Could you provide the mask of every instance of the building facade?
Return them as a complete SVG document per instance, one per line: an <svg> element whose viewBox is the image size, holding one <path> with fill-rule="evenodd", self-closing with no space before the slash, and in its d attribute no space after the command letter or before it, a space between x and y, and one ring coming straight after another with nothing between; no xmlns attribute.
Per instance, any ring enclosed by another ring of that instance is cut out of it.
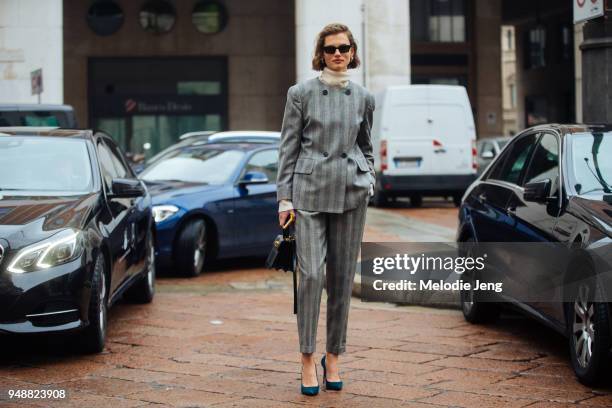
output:
<svg viewBox="0 0 612 408"><path fill-rule="evenodd" d="M570 0L279 0L44 0L0 0L0 102L36 102L30 93L29 72L42 66L45 86L42 103L66 103L74 106L80 126L106 129L127 151L151 155L176 141L181 134L196 130L280 129L287 89L294 83L316 75L310 68L316 34L328 22L343 22L350 27L358 43L363 66L351 73L351 79L376 93L391 84L454 84L466 86L475 116L478 137L512 134L540 121L570 121L576 119L575 110L579 108L576 75ZM506 33L512 31L512 49L508 48Z"/></svg>
<svg viewBox="0 0 612 408"><path fill-rule="evenodd" d="M63 103L64 78L62 53L63 47L62 37L63 33L62 0L0 0L0 103L38 103L38 96L31 93L31 72L42 68L43 80L43 92L40 97L40 103Z"/></svg>

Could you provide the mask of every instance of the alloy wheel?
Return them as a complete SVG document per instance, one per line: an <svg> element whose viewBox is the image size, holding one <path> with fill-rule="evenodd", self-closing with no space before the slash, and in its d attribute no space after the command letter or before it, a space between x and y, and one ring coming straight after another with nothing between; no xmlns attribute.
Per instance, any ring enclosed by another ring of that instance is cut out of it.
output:
<svg viewBox="0 0 612 408"><path fill-rule="evenodd" d="M106 290L105 273L101 271L100 276L99 302L99 325L101 333L104 333L106 322L106 307L105 303L106 295Z"/></svg>
<svg viewBox="0 0 612 408"><path fill-rule="evenodd" d="M573 313L573 334L574 348L578 363L583 367L587 367L591 359L593 352L593 343L595 338L594 321L594 303L588 302L589 286L583 284L578 289L578 293L574 302Z"/></svg>
<svg viewBox="0 0 612 408"><path fill-rule="evenodd" d="M154 290L154 283L156 274L155 263L155 249L152 240L150 240L149 245L149 255L148 264L147 283L151 292L155 291Z"/></svg>
<svg viewBox="0 0 612 408"><path fill-rule="evenodd" d="M196 243L196 247L194 251L194 266L197 272L201 270L205 259L206 243L206 230L203 224L198 233L198 237Z"/></svg>

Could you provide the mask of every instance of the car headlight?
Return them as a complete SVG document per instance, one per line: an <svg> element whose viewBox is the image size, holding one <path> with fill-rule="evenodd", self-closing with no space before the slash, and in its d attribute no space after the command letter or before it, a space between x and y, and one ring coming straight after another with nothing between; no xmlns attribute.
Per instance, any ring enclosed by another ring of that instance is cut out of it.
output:
<svg viewBox="0 0 612 408"><path fill-rule="evenodd" d="M167 219L179 211L179 208L173 205L161 205L157 206L153 206L152 209L153 216L156 223L159 223Z"/></svg>
<svg viewBox="0 0 612 408"><path fill-rule="evenodd" d="M61 232L39 243L24 248L18 252L15 258L7 268L8 271L14 273L22 273L43 270L65 263L75 259L81 255L83 247L82 238L82 232L69 229Z"/></svg>

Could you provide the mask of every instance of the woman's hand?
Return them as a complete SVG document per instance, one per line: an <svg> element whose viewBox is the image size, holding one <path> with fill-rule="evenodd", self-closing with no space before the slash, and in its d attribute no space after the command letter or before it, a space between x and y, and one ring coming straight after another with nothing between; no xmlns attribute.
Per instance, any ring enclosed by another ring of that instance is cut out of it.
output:
<svg viewBox="0 0 612 408"><path fill-rule="evenodd" d="M289 225L286 225L295 219L295 214L294 210L289 210L285 211L279 212L279 225L282 227L286 227Z"/></svg>

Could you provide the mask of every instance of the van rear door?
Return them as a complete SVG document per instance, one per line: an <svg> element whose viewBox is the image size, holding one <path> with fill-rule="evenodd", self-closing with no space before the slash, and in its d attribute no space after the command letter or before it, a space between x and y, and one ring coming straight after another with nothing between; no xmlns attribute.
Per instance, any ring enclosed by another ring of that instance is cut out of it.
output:
<svg viewBox="0 0 612 408"><path fill-rule="evenodd" d="M387 156L388 168L385 174L392 175L417 175L429 172L432 158L432 144L428 120L429 114L429 107L426 103L394 103L388 111L387 132L383 136L387 141Z"/></svg>
<svg viewBox="0 0 612 408"><path fill-rule="evenodd" d="M472 168L472 141L468 127L468 113L463 105L455 104L432 103L429 107L430 129L433 147L433 155L432 164L429 168L430 174L469 174L474 172Z"/></svg>

